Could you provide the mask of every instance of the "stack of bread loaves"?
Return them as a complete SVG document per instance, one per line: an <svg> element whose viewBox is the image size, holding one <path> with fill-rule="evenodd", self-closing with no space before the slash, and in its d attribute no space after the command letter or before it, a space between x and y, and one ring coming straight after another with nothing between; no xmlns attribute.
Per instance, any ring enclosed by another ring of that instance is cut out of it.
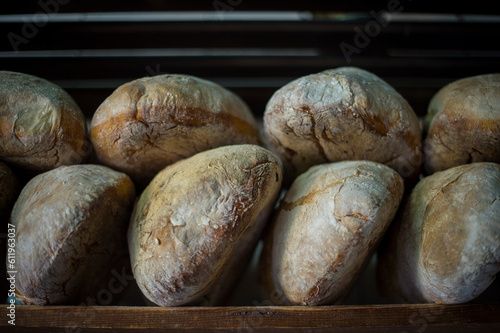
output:
<svg viewBox="0 0 500 333"><path fill-rule="evenodd" d="M382 249L379 264L379 285L388 299L398 302L417 302L460 303L470 301L482 293L491 283L500 269L500 164L500 133L500 74L490 74L467 78L453 82L441 89L431 100L426 121L427 135L424 146L424 166L430 175L420 181L411 193L399 220L395 225L386 244Z"/></svg>
<svg viewBox="0 0 500 333"><path fill-rule="evenodd" d="M266 238L262 261L261 278L276 303L305 305L328 304L338 300L345 294L396 213L403 191L401 181L377 163L364 161L311 165L348 159L367 159L384 164L400 172L401 176L417 181L420 163L420 131L415 115L403 98L384 82L368 72L354 68L339 68L297 79L276 92L267 105L263 123L269 142L283 160L289 179L299 174L281 204ZM416 186L402 210L402 216L384 245L379 262L379 283L387 298L393 301L452 303L466 302L478 296L488 287L500 269L500 165L493 163L475 163L464 166L456 165L483 161L500 162L500 74L463 79L444 87L431 101L427 121L428 133L424 148L426 170L430 173L456 166L423 179ZM409 191L412 182L406 182Z"/></svg>
<svg viewBox="0 0 500 333"><path fill-rule="evenodd" d="M0 76L1 158L16 169L28 169L36 175L23 188L10 215L10 222L16 232L18 282L16 286L16 300L26 304L54 304L79 302L95 290L96 285L126 254L126 230L131 216L129 239L133 271L140 288L150 300L160 305L178 305L190 303L215 304L225 297L253 251L279 193L283 176L279 159L268 150L257 145L262 143L253 114L239 97L214 83L186 75L164 75L136 80L118 88L97 110L91 123L90 136L99 161L117 170L100 165L71 165L83 162L88 152L84 117L72 99L59 87L42 79L23 74L2 72ZM10 212L8 200L12 199L13 181L2 163L2 209ZM154 179L141 195L132 214L135 198L135 187L131 177L141 189Z"/></svg>
<svg viewBox="0 0 500 333"><path fill-rule="evenodd" d="M147 300L160 306L224 304L261 238L264 244L258 267L260 280L275 304L311 306L341 302L379 246L378 283L386 298L395 302L461 303L474 299L486 289L500 269L500 163L500 114L500 75L492 74L459 80L441 89L430 102L423 148L419 120L407 101L390 85L372 73L353 67L341 67L296 79L275 92L268 102L263 119L263 138L251 110L237 95L212 82L188 75L172 74L136 79L117 88L94 112L87 137L84 115L68 94L61 88L45 80L25 74L0 72L0 161L0 217L15 228L17 284L15 298L23 304L76 304L93 294L117 264L131 268L138 287ZM17 198L16 172L30 177ZM83 164L94 149L97 164ZM422 162L428 176L420 180Z"/></svg>

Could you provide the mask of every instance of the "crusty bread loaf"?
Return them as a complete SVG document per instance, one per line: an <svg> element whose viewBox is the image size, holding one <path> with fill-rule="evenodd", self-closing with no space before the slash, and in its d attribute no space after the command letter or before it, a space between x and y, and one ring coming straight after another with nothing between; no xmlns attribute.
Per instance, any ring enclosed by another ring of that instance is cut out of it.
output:
<svg viewBox="0 0 500 333"><path fill-rule="evenodd" d="M388 242L384 247L379 259L378 276L379 283L382 292L389 301L398 302L424 303L429 302L450 304L467 302L475 298L487 288L500 270L500 164L482 162L454 167L434 174L421 180L413 190L404 209L402 219L393 228Z"/></svg>
<svg viewBox="0 0 500 333"><path fill-rule="evenodd" d="M384 164L399 172L406 179L415 180L419 173L421 161L420 151L421 143L421 134L418 119L407 101L390 86L375 75L359 68L349 67L342 67L302 77L286 85L277 91L268 102L264 116L264 129L272 148L276 151L284 163L285 177L289 182L315 164L345 160L370 160Z"/></svg>
<svg viewBox="0 0 500 333"><path fill-rule="evenodd" d="M168 165L202 151L229 144L261 144L260 136L254 117L245 103L233 93L214 83L191 76L170 74L142 78L123 85L104 101L94 115L90 131L92 140L98 159L103 163L115 169L126 173L139 184L145 185L161 170Z"/></svg>
<svg viewBox="0 0 500 333"><path fill-rule="evenodd" d="M18 273L16 283L16 298L24 304L56 304L77 302L86 297L101 277L109 273L110 262L118 259L122 254L126 254L126 229L135 198L135 188L129 177L103 166L93 165L76 165L60 167L37 176L24 187L13 209L11 218L16 230L16 268Z"/></svg>
<svg viewBox="0 0 500 333"><path fill-rule="evenodd" d="M403 179L395 171L384 165L369 161L346 161L312 166L308 171L296 178L281 204L270 229L265 238L264 248L261 260L261 279L269 294L274 296L272 301L282 305L313 305L330 304L345 295L373 253L379 241L395 215L404 191Z"/></svg>
<svg viewBox="0 0 500 333"><path fill-rule="evenodd" d="M91 150L86 135L84 115L72 98L60 87L43 79L30 75L12 72L0 71L0 159L13 167L37 173L49 170L62 165L68 165L81 163L87 158Z"/></svg>
<svg viewBox="0 0 500 333"><path fill-rule="evenodd" d="M205 151L167 167L155 177L141 195L133 214L128 236L132 267L138 285L148 299L161 306L174 306L197 303L216 304L221 301L247 261L258 239L279 192L282 179L281 165L277 157L266 149L255 145L232 145Z"/></svg>
<svg viewBox="0 0 500 333"><path fill-rule="evenodd" d="M17 179L14 174L6 164L0 162L0 226L4 227L7 222L9 218L12 205L15 201L18 190L18 184Z"/></svg>
<svg viewBox="0 0 500 333"><path fill-rule="evenodd" d="M451 83L439 90L430 102L425 122L427 134L424 145L424 166L427 173L431 174L451 167L474 162L491 162L500 163L500 74L489 74L465 78Z"/></svg>

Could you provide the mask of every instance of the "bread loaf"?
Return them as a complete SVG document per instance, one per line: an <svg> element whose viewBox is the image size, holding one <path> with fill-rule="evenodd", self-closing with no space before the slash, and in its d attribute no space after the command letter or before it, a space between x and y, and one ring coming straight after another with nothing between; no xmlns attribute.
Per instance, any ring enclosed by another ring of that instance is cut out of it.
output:
<svg viewBox="0 0 500 333"><path fill-rule="evenodd" d="M161 170L168 165L202 151L224 145L248 143L257 145L261 142L255 119L246 104L233 93L214 83L191 76L171 74L142 78L123 85L117 89L103 102L94 115L91 126L91 139L100 162L129 175L139 184L145 185Z"/></svg>
<svg viewBox="0 0 500 333"><path fill-rule="evenodd" d="M349 67L342 67L306 76L291 82L275 92L267 104L264 116L264 129L271 146L278 154L284 163L285 177L290 181L313 165L344 160L369 160L385 164L398 172L406 179L415 180L419 174L421 159L421 134L418 119L407 101L390 86L375 75L359 68Z"/></svg>
<svg viewBox="0 0 500 333"><path fill-rule="evenodd" d="M86 297L101 277L109 273L109 265L126 252L126 229L135 198L135 188L129 177L103 166L93 165L77 165L60 167L37 176L24 187L14 206L11 219L16 231L16 266L17 272L16 297L21 303L42 305L48 304L75 303Z"/></svg>
<svg viewBox="0 0 500 333"><path fill-rule="evenodd" d="M369 161L346 161L312 166L308 171L296 178L282 202L266 237L261 262L261 279L269 294L279 298L271 300L280 305L314 305L331 304L346 294L373 253L378 243L397 211L404 190L403 179L395 171L384 165Z"/></svg>
<svg viewBox="0 0 500 333"><path fill-rule="evenodd" d="M379 284L383 293L391 302L432 303L452 304L468 302L483 292L491 283L500 269L500 164L482 162L454 167L434 174L421 180L413 190L404 209L401 221L393 228L389 240L380 256L378 271Z"/></svg>
<svg viewBox="0 0 500 333"><path fill-rule="evenodd" d="M6 225L10 215L12 205L15 201L18 190L18 184L17 180L15 176L8 166L0 162L0 224L2 227Z"/></svg>
<svg viewBox="0 0 500 333"><path fill-rule="evenodd" d="M431 174L451 167L474 162L491 162L500 163L500 74L489 74L465 78L451 83L439 90L430 102L426 119L427 134L424 145L424 166L427 173Z"/></svg>
<svg viewBox="0 0 500 333"><path fill-rule="evenodd" d="M128 236L132 267L138 285L148 299L161 306L175 306L189 304L219 304L246 263L260 235L280 189L282 178L280 161L270 151L255 145L232 145L202 152L165 168L151 182L140 197L131 220Z"/></svg>
<svg viewBox="0 0 500 333"><path fill-rule="evenodd" d="M49 170L62 165L68 165L81 163L87 158L91 150L86 134L84 117L80 109L71 97L61 88L43 79L30 75L12 72L0 71L0 159L13 167L37 173Z"/></svg>

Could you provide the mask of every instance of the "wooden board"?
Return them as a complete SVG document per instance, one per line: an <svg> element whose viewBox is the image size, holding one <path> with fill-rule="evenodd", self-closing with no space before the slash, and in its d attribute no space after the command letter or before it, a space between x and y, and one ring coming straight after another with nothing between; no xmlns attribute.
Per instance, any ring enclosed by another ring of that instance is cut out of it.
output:
<svg viewBox="0 0 500 333"><path fill-rule="evenodd" d="M16 306L16 327L10 326L4 320L0 321L1 332L6 328L14 332L139 332L255 332L325 332L334 330L336 332L454 332L492 332L500 330L500 303L491 304L439 305L396 305L301 307L190 307L170 308L148 307L113 307L49 306L45 307L35 306ZM5 319L8 311L3 305L0 316Z"/></svg>

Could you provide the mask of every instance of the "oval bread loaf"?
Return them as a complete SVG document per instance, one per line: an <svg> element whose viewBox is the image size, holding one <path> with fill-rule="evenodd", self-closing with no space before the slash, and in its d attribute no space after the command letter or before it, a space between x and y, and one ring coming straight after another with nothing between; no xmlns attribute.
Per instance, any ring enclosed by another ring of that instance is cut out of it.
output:
<svg viewBox="0 0 500 333"><path fill-rule="evenodd" d="M281 305L313 305L330 304L345 295L373 253L377 244L395 215L404 191L403 180L398 173L388 167L378 163L367 161L346 161L315 166L296 178L281 204L264 242L264 249L261 260L261 279L269 294L277 296L273 301Z"/></svg>
<svg viewBox="0 0 500 333"><path fill-rule="evenodd" d="M197 303L216 304L221 301L249 258L280 190L282 175L281 165L277 157L266 149L255 145L233 145L202 152L167 167L156 176L141 195L133 214L128 236L132 267L138 285L148 299L161 306L174 306Z"/></svg>
<svg viewBox="0 0 500 333"><path fill-rule="evenodd" d="M482 162L454 167L434 174L421 180L413 190L405 207L400 223L394 227L389 240L380 256L378 271L378 279L381 290L390 301L397 302L454 304L467 302L475 298L487 288L500 270L500 164Z"/></svg>
<svg viewBox="0 0 500 333"><path fill-rule="evenodd" d="M439 90L430 102L426 119L427 134L424 145L424 165L426 172L430 174L456 166L468 163L479 162L491 162L500 163L500 74L490 74L465 78L451 83Z"/></svg>
<svg viewBox="0 0 500 333"><path fill-rule="evenodd" d="M289 182L313 165L344 160L370 160L384 164L399 172L406 179L416 180L419 173L421 161L420 151L421 147L421 133L418 119L407 101L389 85L372 73L353 67L343 67L302 77L286 85L274 93L267 105L264 117L264 130L270 145L278 154L284 163L285 175Z"/></svg>
<svg viewBox="0 0 500 333"><path fill-rule="evenodd" d="M98 282L99 278L108 273L110 263L126 253L126 229L135 198L135 188L129 177L103 166L93 165L74 165L61 167L36 176L23 189L13 209L11 220L16 230L16 266L17 272L16 297L22 304L56 304L77 302L86 297Z"/></svg>
<svg viewBox="0 0 500 333"><path fill-rule="evenodd" d="M91 148L86 136L84 115L71 97L60 87L43 79L26 74L4 71L0 71L0 159L13 167L31 171L37 173L49 170L62 165L80 164L89 156Z"/></svg>
<svg viewBox="0 0 500 333"><path fill-rule="evenodd" d="M18 184L17 179L14 174L8 166L0 162L0 224L3 228L9 219L10 214L12 206L16 198L18 191Z"/></svg>
<svg viewBox="0 0 500 333"><path fill-rule="evenodd" d="M93 117L90 131L91 139L100 162L129 175L140 185L145 185L161 170L168 165L202 151L229 144L260 144L261 140L255 119L247 105L235 94L212 82L188 75L169 74L143 78L124 84L114 91L99 107Z"/></svg>

